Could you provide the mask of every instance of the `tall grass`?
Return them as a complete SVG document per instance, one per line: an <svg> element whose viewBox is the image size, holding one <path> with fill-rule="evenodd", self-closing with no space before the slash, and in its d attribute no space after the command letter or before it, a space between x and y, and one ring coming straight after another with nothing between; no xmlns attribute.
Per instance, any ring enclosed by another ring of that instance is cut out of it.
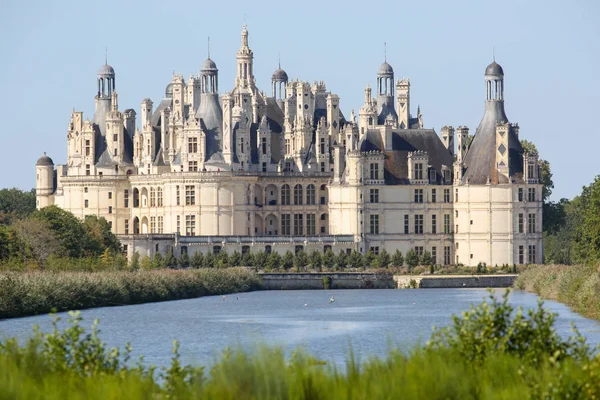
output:
<svg viewBox="0 0 600 400"><path fill-rule="evenodd" d="M519 289L535 293L543 298L555 300L566 304L575 311L590 318L600 319L600 270L597 266L583 265L568 266L564 265L538 265L530 268L522 272L516 279L514 286Z"/></svg>
<svg viewBox="0 0 600 400"><path fill-rule="evenodd" d="M209 370L196 366L184 366L180 364L177 344L170 366L159 369L130 362L128 348L123 352L105 347L99 339L96 326L88 333L79 324L81 318L76 314L71 314L71 325L63 331L58 331L56 322L54 332L43 335L38 332L26 344L19 344L14 338L0 343L0 397L15 399L250 399L436 399L592 399L600 397L600 359L589 350L580 335L563 341L553 329L554 317L542 308L516 316L506 298L502 301L485 302L454 319L454 324L435 333L428 344L407 354L393 350L384 358L374 358L361 363L349 352L345 367L337 368L298 350L288 357L282 349L264 346L249 350L236 349L224 351Z"/></svg>
<svg viewBox="0 0 600 400"><path fill-rule="evenodd" d="M259 279L253 272L239 268L224 269L172 270L134 271L66 272L8 272L0 273L0 318L18 317L58 311L75 310L96 307L146 303L254 290L259 287Z"/></svg>

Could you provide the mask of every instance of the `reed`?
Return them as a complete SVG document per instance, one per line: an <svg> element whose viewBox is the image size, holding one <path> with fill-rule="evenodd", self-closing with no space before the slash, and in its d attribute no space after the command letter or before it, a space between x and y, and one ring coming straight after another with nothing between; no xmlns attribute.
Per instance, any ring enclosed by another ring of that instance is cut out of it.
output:
<svg viewBox="0 0 600 400"><path fill-rule="evenodd" d="M181 299L254 290L259 287L259 278L252 272L242 268L219 269L126 271L74 272L63 271L25 272L0 272L0 318L8 318L71 310L77 310L95 307L114 306Z"/></svg>

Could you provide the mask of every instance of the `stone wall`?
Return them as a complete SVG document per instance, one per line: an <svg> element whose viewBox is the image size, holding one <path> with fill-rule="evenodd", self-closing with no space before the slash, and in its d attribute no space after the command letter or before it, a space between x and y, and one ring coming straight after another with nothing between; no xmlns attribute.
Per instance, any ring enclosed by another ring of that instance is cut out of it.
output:
<svg viewBox="0 0 600 400"><path fill-rule="evenodd" d="M392 274L358 273L261 273L263 289L272 290L289 290L312 289L324 289L324 278L329 277L331 282L330 289L379 289L396 288L397 286Z"/></svg>
<svg viewBox="0 0 600 400"><path fill-rule="evenodd" d="M511 287L516 279L517 275L459 275L437 276L421 276L395 275L394 278L398 288L408 288L412 287L421 288L500 288Z"/></svg>

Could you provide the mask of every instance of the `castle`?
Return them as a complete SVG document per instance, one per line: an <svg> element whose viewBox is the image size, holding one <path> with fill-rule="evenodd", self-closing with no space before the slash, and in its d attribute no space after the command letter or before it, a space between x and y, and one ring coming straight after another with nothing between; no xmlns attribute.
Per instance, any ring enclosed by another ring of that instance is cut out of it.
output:
<svg viewBox="0 0 600 400"><path fill-rule="evenodd" d="M37 208L55 204L82 218L90 214L105 217L129 254L182 253L231 251L327 251L405 251L430 252L435 264L521 264L542 262L542 183L538 155L525 152L519 141L519 126L509 122L504 109L504 71L494 60L485 70L485 113L472 139L468 127L441 127L441 139L433 129L426 129L419 109L415 118L411 113L409 79L395 80L393 68L386 61L379 67L375 94L367 85L358 117L341 113L339 96L329 92L323 82L290 81L286 72L279 67L272 75L271 96L256 87L248 30L243 26L234 88L220 96L217 64L209 57L198 74L187 79L175 73L158 105L148 98L142 100L139 122L134 109L119 110L114 68L106 64L98 70L94 117L90 120L73 110L67 130L67 164L56 166L45 153L36 163Z"/></svg>

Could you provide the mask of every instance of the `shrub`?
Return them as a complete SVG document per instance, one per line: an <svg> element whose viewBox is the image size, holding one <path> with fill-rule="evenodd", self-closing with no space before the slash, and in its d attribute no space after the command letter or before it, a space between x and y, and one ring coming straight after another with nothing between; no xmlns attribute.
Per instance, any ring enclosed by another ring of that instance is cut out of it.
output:
<svg viewBox="0 0 600 400"><path fill-rule="evenodd" d="M411 249L406 252L405 262L409 268L409 271L416 267L419 263L419 257L415 250Z"/></svg>
<svg viewBox="0 0 600 400"><path fill-rule="evenodd" d="M392 266L397 267L402 267L404 264L404 259L402 254L397 248L391 260L392 264Z"/></svg>

